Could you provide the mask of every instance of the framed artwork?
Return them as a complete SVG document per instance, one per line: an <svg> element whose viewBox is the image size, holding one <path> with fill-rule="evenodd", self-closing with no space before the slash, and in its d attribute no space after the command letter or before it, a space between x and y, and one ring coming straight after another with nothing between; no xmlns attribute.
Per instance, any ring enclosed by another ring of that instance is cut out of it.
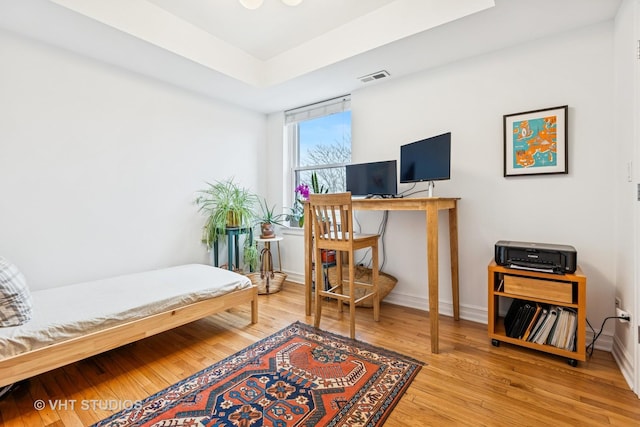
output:
<svg viewBox="0 0 640 427"><path fill-rule="evenodd" d="M545 174L568 174L568 160L567 141L568 137L567 126L568 105L506 115L503 118L504 126L504 176L536 175Z"/></svg>

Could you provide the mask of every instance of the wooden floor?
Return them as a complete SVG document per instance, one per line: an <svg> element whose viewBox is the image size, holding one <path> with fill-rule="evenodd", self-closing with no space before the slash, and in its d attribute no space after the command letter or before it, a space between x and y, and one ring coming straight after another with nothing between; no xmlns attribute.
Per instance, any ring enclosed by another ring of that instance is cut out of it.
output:
<svg viewBox="0 0 640 427"><path fill-rule="evenodd" d="M441 316L440 354L430 354L428 317L426 312L383 303L379 324L373 323L371 309L359 308L356 327L359 340L400 352L426 363L386 422L386 426L470 425L509 426L541 425L618 426L640 425L640 401L627 385L610 353L595 350L592 359L573 368L561 358L505 344L494 348L487 337L486 325ZM280 293L260 297L260 319L258 324L250 325L248 306L235 309L32 378L0 402L0 426L81 426L93 423L188 376L298 320L312 324L313 318L304 316L302 285L286 283ZM323 308L321 328L348 336L348 316L340 320L334 305ZM39 410L34 407L43 404L44 408Z"/></svg>

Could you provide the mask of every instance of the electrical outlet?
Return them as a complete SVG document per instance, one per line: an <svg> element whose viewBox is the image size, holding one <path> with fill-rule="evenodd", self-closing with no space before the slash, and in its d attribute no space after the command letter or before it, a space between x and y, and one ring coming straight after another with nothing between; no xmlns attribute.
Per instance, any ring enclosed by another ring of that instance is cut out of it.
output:
<svg viewBox="0 0 640 427"><path fill-rule="evenodd" d="M616 308L620 308L622 307L621 298L619 297L615 297L615 306Z"/></svg>
<svg viewBox="0 0 640 427"><path fill-rule="evenodd" d="M631 321L631 317L629 313L617 307L616 310L616 316L620 318L617 320L622 323L626 323ZM622 319L619 317L624 317L628 318L628 320L626 319Z"/></svg>

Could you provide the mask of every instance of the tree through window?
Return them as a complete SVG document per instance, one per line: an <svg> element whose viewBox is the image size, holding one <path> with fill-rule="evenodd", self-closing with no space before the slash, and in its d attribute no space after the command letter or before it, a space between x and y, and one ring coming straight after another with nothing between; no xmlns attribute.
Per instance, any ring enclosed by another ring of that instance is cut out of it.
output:
<svg viewBox="0 0 640 427"><path fill-rule="evenodd" d="M319 186L326 188L330 192L343 192L346 188L346 181L345 166L351 162L351 122L350 99L349 95L285 112L287 127L287 137L290 149L290 175L288 192L291 196L284 199L295 201L295 188L302 183L311 187L311 176L315 172L317 176Z"/></svg>

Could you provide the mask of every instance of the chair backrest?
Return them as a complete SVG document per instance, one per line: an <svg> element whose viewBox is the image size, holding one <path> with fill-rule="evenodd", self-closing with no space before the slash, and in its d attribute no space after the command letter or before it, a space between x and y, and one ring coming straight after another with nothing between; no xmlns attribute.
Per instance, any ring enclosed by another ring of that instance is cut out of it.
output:
<svg viewBox="0 0 640 427"><path fill-rule="evenodd" d="M313 230L313 235L320 247L327 244L343 246L351 244L353 235L352 231L352 200L350 191L343 193L321 194L310 194L309 198L311 218Z"/></svg>

